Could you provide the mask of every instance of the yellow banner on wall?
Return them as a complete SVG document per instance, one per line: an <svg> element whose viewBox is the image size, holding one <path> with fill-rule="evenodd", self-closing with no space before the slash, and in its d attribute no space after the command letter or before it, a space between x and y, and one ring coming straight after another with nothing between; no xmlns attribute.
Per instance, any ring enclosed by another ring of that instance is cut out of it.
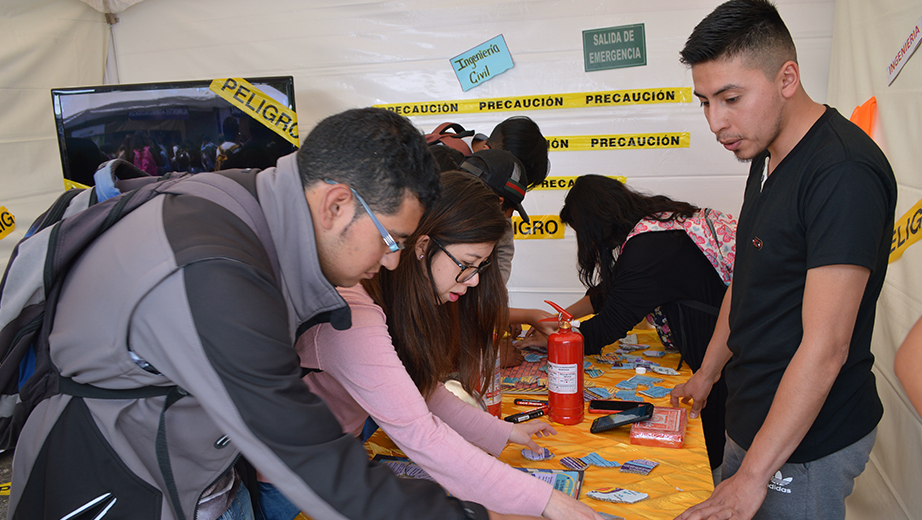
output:
<svg viewBox="0 0 922 520"><path fill-rule="evenodd" d="M685 103L693 100L691 87L671 87L669 88L632 89L598 92L547 94L498 98L382 104L373 105L373 107L386 109L407 117L446 114L493 113L491 112L556 109L670 103Z"/></svg>
<svg viewBox="0 0 922 520"><path fill-rule="evenodd" d="M554 177L548 177L543 181L541 185L535 187L533 190L569 190L580 176L558 176ZM618 180L623 183L626 183L626 177L622 176L607 176L607 177Z"/></svg>
<svg viewBox="0 0 922 520"><path fill-rule="evenodd" d="M919 240L922 235L922 199L916 205L907 212L894 223L892 242L889 259L890 263L898 260L906 249Z"/></svg>
<svg viewBox="0 0 922 520"><path fill-rule="evenodd" d="M241 78L214 79L209 88L218 95L245 113L261 123L296 146L299 146L298 126L296 113L264 93L257 88Z"/></svg>
<svg viewBox="0 0 922 520"><path fill-rule="evenodd" d="M565 226L560 220L559 215L530 215L530 222L526 223L521 217L513 214L512 222L514 233L514 239L518 240L529 239L560 239L564 238L564 230Z"/></svg>
<svg viewBox="0 0 922 520"><path fill-rule="evenodd" d="M15 228L15 217L4 207L0 205L0 239L4 238L12 232Z"/></svg>
<svg viewBox="0 0 922 520"><path fill-rule="evenodd" d="M680 148L688 148L690 144L690 132L664 132L662 133L568 136L547 137L549 151L572 151L605 150L647 149Z"/></svg>

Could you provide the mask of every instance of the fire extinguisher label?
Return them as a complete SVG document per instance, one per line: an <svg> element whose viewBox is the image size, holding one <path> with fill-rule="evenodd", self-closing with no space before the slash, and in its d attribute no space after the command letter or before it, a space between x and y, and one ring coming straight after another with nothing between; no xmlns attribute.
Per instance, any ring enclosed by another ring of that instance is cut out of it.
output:
<svg viewBox="0 0 922 520"><path fill-rule="evenodd" d="M548 388L550 392L561 394L574 394L578 392L578 379L580 367L576 364L559 364L548 361Z"/></svg>

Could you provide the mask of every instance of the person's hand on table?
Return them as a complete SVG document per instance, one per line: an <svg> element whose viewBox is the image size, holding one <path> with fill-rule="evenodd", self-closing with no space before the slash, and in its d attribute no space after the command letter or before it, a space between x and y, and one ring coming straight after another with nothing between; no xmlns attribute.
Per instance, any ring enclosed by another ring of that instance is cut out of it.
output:
<svg viewBox="0 0 922 520"><path fill-rule="evenodd" d="M526 334L525 338L516 344L517 348L521 349L538 347L539 348L547 348L548 336L542 333L535 328L531 328Z"/></svg>
<svg viewBox="0 0 922 520"><path fill-rule="evenodd" d="M547 422L539 421L529 422L514 424L508 442L511 443L525 446L534 451L542 449L532 440L532 435L539 437L544 437L557 434L556 430Z"/></svg>
<svg viewBox="0 0 922 520"><path fill-rule="evenodd" d="M524 362L524 356L521 351L519 345L513 343L512 338L503 338L500 342L500 367L505 368L518 366Z"/></svg>
<svg viewBox="0 0 922 520"><path fill-rule="evenodd" d="M681 383L675 386L671 393L670 401L671 407L678 407L680 399L683 404L689 404L690 399L693 402L688 416L693 419L698 417L702 408L706 405L708 395L710 394L714 382L709 380L699 371L692 375L685 383Z"/></svg>
<svg viewBox="0 0 922 520"><path fill-rule="evenodd" d="M519 337L523 329L522 328L521 324L511 324L509 328L509 334L510 338L514 341L515 339Z"/></svg>
<svg viewBox="0 0 922 520"><path fill-rule="evenodd" d="M718 484L710 498L699 504L690 508L676 518L675 520L705 520L709 519L730 520L750 520L758 510L765 498L767 491L767 482L760 482L756 479L748 479L740 472Z"/></svg>
<svg viewBox="0 0 922 520"><path fill-rule="evenodd" d="M582 503L566 494L560 491L555 489L552 493L547 505L544 510L542 516L552 520L603 520L601 516L587 505Z"/></svg>
<svg viewBox="0 0 922 520"><path fill-rule="evenodd" d="M529 312L530 319L527 323L531 326L529 333L536 331L546 336L556 331L558 327L558 323L556 319L557 315L538 309L530 309ZM540 321L546 319L553 319L550 321Z"/></svg>

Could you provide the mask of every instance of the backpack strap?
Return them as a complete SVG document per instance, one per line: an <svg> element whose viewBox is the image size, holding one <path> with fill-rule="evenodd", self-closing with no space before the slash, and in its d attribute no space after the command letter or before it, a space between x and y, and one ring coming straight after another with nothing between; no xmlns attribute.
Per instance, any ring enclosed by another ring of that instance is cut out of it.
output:
<svg viewBox="0 0 922 520"><path fill-rule="evenodd" d="M73 189L63 192L47 211L38 217L24 236L28 237L61 220L71 203L71 201L83 191L82 189Z"/></svg>
<svg viewBox="0 0 922 520"><path fill-rule="evenodd" d="M157 193L186 194L205 199L222 206L246 223L258 236L269 257L277 280L280 280L280 270L277 252L272 241L267 221L254 195L236 181L224 175L212 173L203 173L193 176L183 176L161 182L151 189ZM117 390L106 389L76 382L69 378L58 375L57 382L59 392L77 397L101 399L137 399L161 396L166 396L159 418L155 446L156 455L170 501L178 520L185 520L174 475L171 467L166 436L166 410L189 393L176 385L162 387L150 386L133 389ZM134 191L119 200L112 209L103 223L100 234L129 212L153 196L143 197L132 202ZM48 309L49 316L44 325L48 330L41 335L46 342L53 319L53 306ZM49 305L56 303L60 285L60 279L48 300Z"/></svg>
<svg viewBox="0 0 922 520"><path fill-rule="evenodd" d="M168 451L168 447L166 437L166 431L165 416L167 409L180 399L189 394L177 386L173 386L168 393L159 417L158 427L155 444L155 449L159 467L161 471L177 520L185 520L185 516L180 502L178 490L172 470Z"/></svg>
<svg viewBox="0 0 922 520"><path fill-rule="evenodd" d="M432 145L439 143L450 147L457 150L466 156L470 156L472 152L470 146L461 138L475 136L474 130L466 130L460 124L449 122L441 124L430 133L424 136L428 145Z"/></svg>

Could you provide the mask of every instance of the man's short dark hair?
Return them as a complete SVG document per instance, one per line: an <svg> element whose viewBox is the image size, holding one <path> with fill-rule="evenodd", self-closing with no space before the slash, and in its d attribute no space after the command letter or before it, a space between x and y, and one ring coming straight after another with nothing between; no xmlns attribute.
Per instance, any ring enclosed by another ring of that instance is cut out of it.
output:
<svg viewBox="0 0 922 520"><path fill-rule="evenodd" d="M760 68L768 75L774 75L784 62L797 60L795 48L792 37L774 5L767 0L731 0L719 6L699 23L692 32L680 54L680 62L691 67L706 62L743 56L750 66Z"/></svg>
<svg viewBox="0 0 922 520"><path fill-rule="evenodd" d="M509 151L521 161L525 169L526 189L531 189L543 183L549 173L549 165L547 141L534 121L525 116L514 116L503 121L495 127L487 141L490 148Z"/></svg>
<svg viewBox="0 0 922 520"><path fill-rule="evenodd" d="M302 184L305 188L328 179L346 184L355 189L375 212L387 215L398 212L407 189L418 198L423 207L427 209L440 195L439 171L423 135L404 117L383 109L364 108L349 110L322 120L305 138L297 156L298 168Z"/></svg>

